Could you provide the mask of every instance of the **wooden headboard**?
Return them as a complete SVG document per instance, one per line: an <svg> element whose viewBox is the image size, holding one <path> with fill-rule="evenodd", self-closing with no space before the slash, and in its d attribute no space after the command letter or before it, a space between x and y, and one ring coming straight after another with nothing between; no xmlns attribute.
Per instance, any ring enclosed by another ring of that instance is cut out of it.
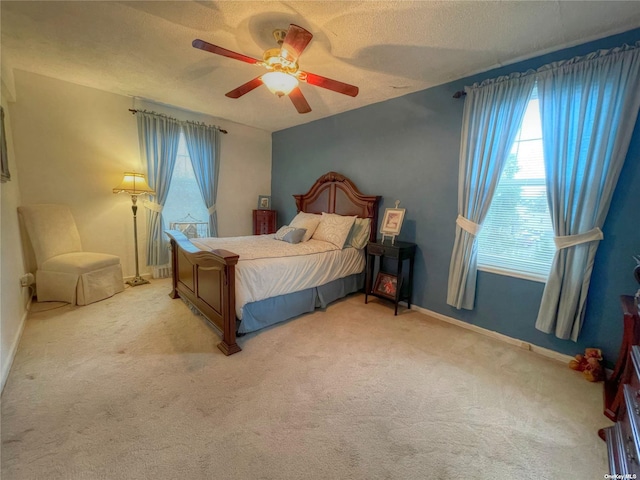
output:
<svg viewBox="0 0 640 480"><path fill-rule="evenodd" d="M306 194L293 195L296 201L297 211L301 212L321 214L323 212L344 215L356 215L361 218L371 218L371 225L370 240L375 241L377 237L377 224L379 196L369 196L362 194L350 179L336 172L329 172L317 180Z"/></svg>

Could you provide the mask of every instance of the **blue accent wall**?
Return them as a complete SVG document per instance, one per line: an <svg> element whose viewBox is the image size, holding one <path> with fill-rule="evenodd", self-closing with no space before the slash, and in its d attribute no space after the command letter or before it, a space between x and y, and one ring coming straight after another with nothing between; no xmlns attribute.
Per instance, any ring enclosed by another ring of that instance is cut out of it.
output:
<svg viewBox="0 0 640 480"><path fill-rule="evenodd" d="M350 177L364 194L383 196L379 216L398 199L407 212L399 239L418 243L415 271L414 303L424 308L552 350L571 355L583 352L586 347L602 348L608 365L616 361L622 336L622 315L619 300L621 294L634 294L638 287L633 278L634 254L640 254L640 121L636 124L628 155L615 192L594 267L584 324L577 343L539 332L534 326L544 284L481 271L478 275L476 306L473 311L457 310L445 303L450 257L453 245L457 212L458 168L463 99L453 99L452 95L466 85L502 75L534 69L551 62L640 41L640 28L624 33L555 52L439 86L274 133L272 140L272 200L281 224L287 224L297 212L292 194L305 193L316 179L328 171L336 171Z"/></svg>

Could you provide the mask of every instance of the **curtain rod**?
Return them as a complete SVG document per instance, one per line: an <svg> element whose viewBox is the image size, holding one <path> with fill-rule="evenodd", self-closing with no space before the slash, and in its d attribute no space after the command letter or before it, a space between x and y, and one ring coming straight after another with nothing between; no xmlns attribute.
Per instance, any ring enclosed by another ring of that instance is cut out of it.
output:
<svg viewBox="0 0 640 480"><path fill-rule="evenodd" d="M575 56L569 59L552 62L541 66L535 69L529 69L523 72L515 72L508 75L500 76L494 79L487 79L474 85L482 86L487 82L492 82L505 81L513 78L539 74L542 72L558 70L567 66L572 66L581 63L591 62L612 55L620 55L636 49L640 48L640 40L630 44L625 43L621 46L608 49L602 49L580 56ZM467 95L466 91L456 91L452 97L457 99Z"/></svg>
<svg viewBox="0 0 640 480"><path fill-rule="evenodd" d="M228 134L228 131L220 128L221 127L215 126L214 126L217 130L224 134ZM135 109L127 109L134 115L140 110ZM197 123L195 122L190 122L193 123ZM187 123L189 123L188 120Z"/></svg>

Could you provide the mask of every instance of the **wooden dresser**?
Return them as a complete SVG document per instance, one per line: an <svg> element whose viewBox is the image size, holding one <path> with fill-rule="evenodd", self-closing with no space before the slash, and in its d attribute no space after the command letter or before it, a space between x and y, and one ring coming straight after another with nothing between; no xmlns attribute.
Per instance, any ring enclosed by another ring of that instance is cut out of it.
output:
<svg viewBox="0 0 640 480"><path fill-rule="evenodd" d="M277 216L277 212L274 210L253 210L253 231L254 235L270 234L276 232Z"/></svg>
<svg viewBox="0 0 640 480"><path fill-rule="evenodd" d="M634 370L630 354L631 346L640 344L640 314L632 296L622 295L620 299L623 315L623 337L617 362L611 376L604 381L604 414L613 421L616 421L620 407L624 402L624 394L623 385L629 382Z"/></svg>
<svg viewBox="0 0 640 480"><path fill-rule="evenodd" d="M607 444L609 463L609 478L636 478L640 473L640 347L634 344L629 353L629 362L633 367L632 373L628 383L622 384L623 401L619 407L617 421L614 426L605 428L599 432Z"/></svg>

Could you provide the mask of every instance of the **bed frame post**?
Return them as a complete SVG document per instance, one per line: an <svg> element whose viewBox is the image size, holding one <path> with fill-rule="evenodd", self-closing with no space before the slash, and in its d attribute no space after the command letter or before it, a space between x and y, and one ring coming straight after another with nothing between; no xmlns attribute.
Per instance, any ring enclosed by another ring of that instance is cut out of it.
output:
<svg viewBox="0 0 640 480"><path fill-rule="evenodd" d="M224 275L224 293L223 298L228 299L223 307L225 311L224 316L224 326L222 334L222 340L217 346L227 357L242 350L236 342L236 326L235 303L235 266L238 260L237 254L234 258L225 258L226 264Z"/></svg>
<svg viewBox="0 0 640 480"><path fill-rule="evenodd" d="M171 262L172 272L177 272L178 265L177 248L176 240L172 237L170 237L171 257ZM178 290L178 276L173 274L172 275L172 288L169 294L169 298L176 299L180 297Z"/></svg>
<svg viewBox="0 0 640 480"><path fill-rule="evenodd" d="M237 254L221 249L203 251L194 246L182 232L169 230L165 232L171 240L172 254L172 290L169 295L172 299L181 297L187 301L207 319L221 334L222 340L217 346L226 356L242 351L236 341L235 288L235 267L239 258Z"/></svg>

